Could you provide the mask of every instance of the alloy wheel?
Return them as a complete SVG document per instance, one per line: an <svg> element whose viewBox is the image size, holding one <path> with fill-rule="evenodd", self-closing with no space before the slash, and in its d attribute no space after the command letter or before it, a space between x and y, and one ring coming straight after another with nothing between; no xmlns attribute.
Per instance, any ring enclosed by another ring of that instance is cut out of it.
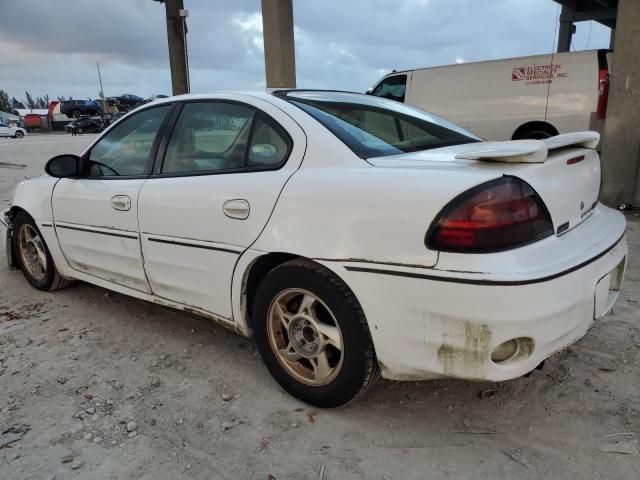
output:
<svg viewBox="0 0 640 480"><path fill-rule="evenodd" d="M330 309L316 296L310 292L302 289L288 289L279 293L274 299L269 307L267 328L269 343L279 362L293 378L305 384L312 386L321 386L330 383L339 373L343 363L343 338L339 325Z"/></svg>
<svg viewBox="0 0 640 480"><path fill-rule="evenodd" d="M24 267L35 280L40 281L46 277L46 267L47 263L44 245L38 232L30 225L26 224L22 224L19 229L18 234L18 250Z"/></svg>

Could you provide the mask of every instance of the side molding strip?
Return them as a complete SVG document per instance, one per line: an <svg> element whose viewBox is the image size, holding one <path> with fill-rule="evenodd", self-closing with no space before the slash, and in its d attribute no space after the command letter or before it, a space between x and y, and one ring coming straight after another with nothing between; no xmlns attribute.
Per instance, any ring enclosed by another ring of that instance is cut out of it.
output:
<svg viewBox="0 0 640 480"><path fill-rule="evenodd" d="M129 234L122 232L123 233L117 232L119 233L113 232L107 232L88 228L65 225L56 224L55 226L56 228L73 230L104 235L133 239L138 239L138 236L135 234Z"/></svg>
<svg viewBox="0 0 640 480"><path fill-rule="evenodd" d="M577 265L561 272L544 277L532 279L507 281L460 278L452 277L447 277L410 272L381 269L350 266L344 268L349 271L394 276L452 283L491 286L516 286L540 283L552 280L576 271L586 266L602 257L615 248L620 243L626 232L609 247L592 258Z"/></svg>
<svg viewBox="0 0 640 480"><path fill-rule="evenodd" d="M181 242L180 241L168 240L152 237L148 237L148 241L153 242L162 243L180 246L190 247L210 250L226 252L235 254L240 255L241 251L226 248L197 244Z"/></svg>

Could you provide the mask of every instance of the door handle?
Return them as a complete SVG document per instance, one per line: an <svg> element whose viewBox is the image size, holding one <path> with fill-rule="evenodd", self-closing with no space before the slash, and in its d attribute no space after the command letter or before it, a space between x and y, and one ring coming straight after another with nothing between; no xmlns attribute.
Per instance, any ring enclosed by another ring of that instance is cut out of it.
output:
<svg viewBox="0 0 640 480"><path fill-rule="evenodd" d="M250 205L248 201L243 199L233 199L226 201L223 205L223 210L224 214L230 218L243 220L248 218L250 211Z"/></svg>
<svg viewBox="0 0 640 480"><path fill-rule="evenodd" d="M131 201L129 197L125 195L117 195L111 198L111 204L114 209L122 211L129 211L131 207Z"/></svg>

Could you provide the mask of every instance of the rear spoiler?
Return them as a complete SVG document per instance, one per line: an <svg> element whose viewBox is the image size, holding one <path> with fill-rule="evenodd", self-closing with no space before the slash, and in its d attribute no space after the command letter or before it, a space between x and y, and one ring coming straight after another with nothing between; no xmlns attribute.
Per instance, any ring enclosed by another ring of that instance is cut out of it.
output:
<svg viewBox="0 0 640 480"><path fill-rule="evenodd" d="M585 131L559 135L542 140L519 140L499 142L481 142L476 149L457 154L454 158L461 159L515 163L544 163L550 151L570 146L578 148L595 149L600 139L600 133L593 131Z"/></svg>

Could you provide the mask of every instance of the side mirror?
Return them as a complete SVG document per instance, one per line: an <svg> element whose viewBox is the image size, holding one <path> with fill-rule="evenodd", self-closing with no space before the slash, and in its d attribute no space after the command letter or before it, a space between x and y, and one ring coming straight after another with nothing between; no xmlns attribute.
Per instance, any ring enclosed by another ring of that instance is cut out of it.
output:
<svg viewBox="0 0 640 480"><path fill-rule="evenodd" d="M369 88L365 93L365 95L372 95L373 89L373 87Z"/></svg>
<svg viewBox="0 0 640 480"><path fill-rule="evenodd" d="M262 144L258 144L252 145L250 151L251 155L255 158L266 160L271 159L277 155L278 151L277 145L269 144L266 143Z"/></svg>
<svg viewBox="0 0 640 480"><path fill-rule="evenodd" d="M70 154L62 154L64 155L59 155L52 158L47 162L44 169L47 174L53 177L60 178L65 178L78 176L80 172L80 157Z"/></svg>

